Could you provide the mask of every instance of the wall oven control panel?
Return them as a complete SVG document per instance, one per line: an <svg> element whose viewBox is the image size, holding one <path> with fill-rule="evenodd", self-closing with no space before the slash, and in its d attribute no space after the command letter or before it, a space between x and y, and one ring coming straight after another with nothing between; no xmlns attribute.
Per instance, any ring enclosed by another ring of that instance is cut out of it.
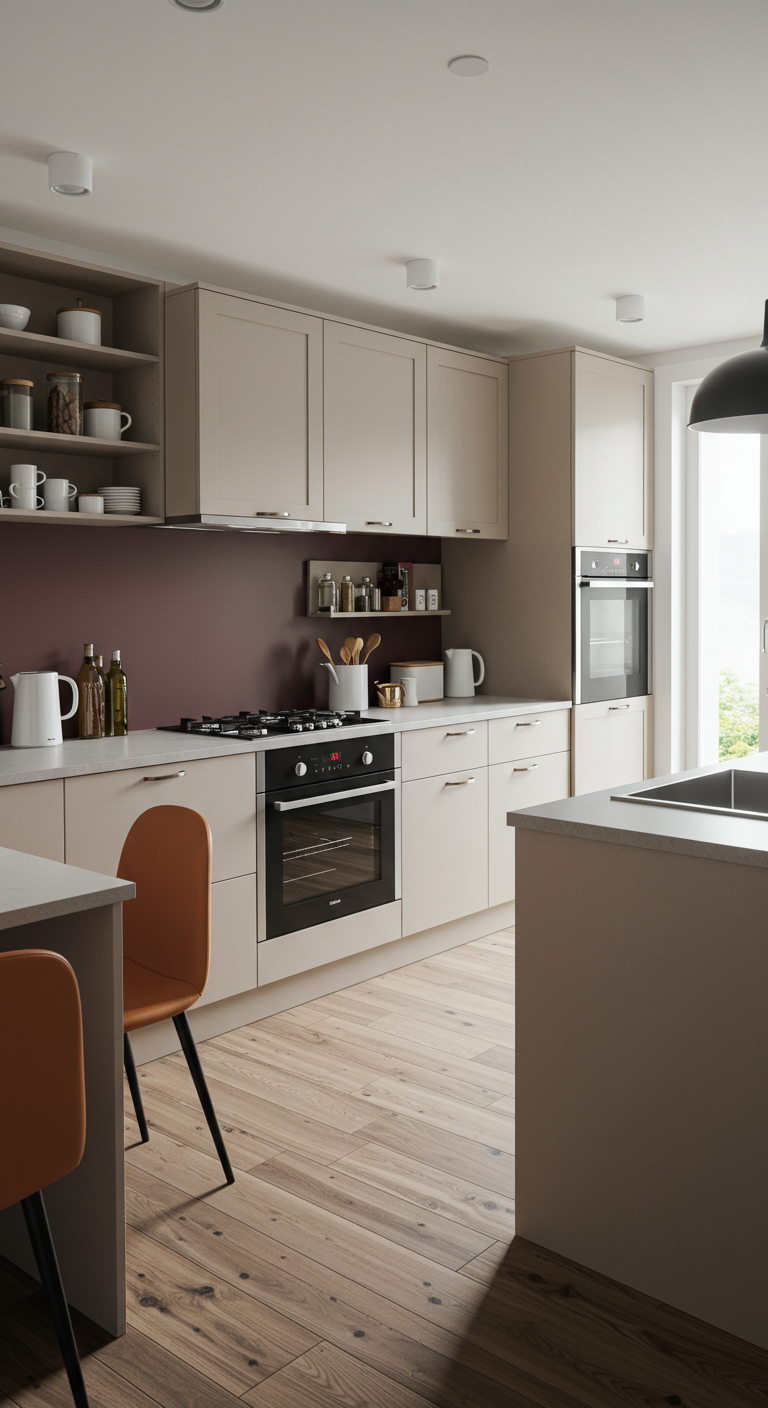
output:
<svg viewBox="0 0 768 1408"><path fill-rule="evenodd" d="M394 767L394 736L379 734L354 739L341 736L335 731L333 736L317 743L267 751L265 755L265 783L267 792L339 780L389 770Z"/></svg>
<svg viewBox="0 0 768 1408"><path fill-rule="evenodd" d="M646 580L650 578L651 553L645 552L615 552L602 550L580 549L578 555L577 576L593 578L616 578L620 580Z"/></svg>

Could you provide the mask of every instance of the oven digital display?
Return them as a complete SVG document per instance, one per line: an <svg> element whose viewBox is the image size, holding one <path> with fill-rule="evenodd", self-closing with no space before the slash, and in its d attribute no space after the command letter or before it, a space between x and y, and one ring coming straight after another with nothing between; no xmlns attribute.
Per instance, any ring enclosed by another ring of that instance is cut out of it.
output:
<svg viewBox="0 0 768 1408"><path fill-rule="evenodd" d="M333 752L330 756L331 762L336 762L341 760L341 756L340 752Z"/></svg>

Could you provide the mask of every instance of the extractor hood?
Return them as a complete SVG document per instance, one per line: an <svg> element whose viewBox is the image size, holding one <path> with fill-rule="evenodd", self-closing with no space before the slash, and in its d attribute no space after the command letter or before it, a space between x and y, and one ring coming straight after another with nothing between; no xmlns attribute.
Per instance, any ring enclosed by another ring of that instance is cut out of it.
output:
<svg viewBox="0 0 768 1408"><path fill-rule="evenodd" d="M347 529L345 523L300 520L277 514L262 513L251 517L232 515L205 514L168 517L161 527L197 531L230 531L269 534L323 532L327 533L346 534Z"/></svg>

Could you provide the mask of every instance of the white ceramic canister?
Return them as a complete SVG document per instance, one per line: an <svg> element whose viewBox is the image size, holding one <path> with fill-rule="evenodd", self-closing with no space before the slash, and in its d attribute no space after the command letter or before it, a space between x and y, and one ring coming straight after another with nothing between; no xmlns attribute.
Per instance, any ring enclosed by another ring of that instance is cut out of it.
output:
<svg viewBox="0 0 768 1408"><path fill-rule="evenodd" d="M80 495L78 498L78 511L84 513L104 513L104 499L103 495Z"/></svg>
<svg viewBox="0 0 768 1408"><path fill-rule="evenodd" d="M101 313L97 310L79 306L57 309L57 334L60 338L101 346Z"/></svg>
<svg viewBox="0 0 768 1408"><path fill-rule="evenodd" d="M119 440L132 423L132 418L118 403L96 402L88 402L83 405L84 425L84 432L86 436L115 440ZM125 424L121 423L125 417Z"/></svg>
<svg viewBox="0 0 768 1408"><path fill-rule="evenodd" d="M329 684L329 709L341 711L351 711L368 710L369 704L368 665L346 665L340 664L335 666L326 665L330 675Z"/></svg>
<svg viewBox="0 0 768 1408"><path fill-rule="evenodd" d="M400 675L400 683L405 687L405 694L403 702L405 706L417 706L419 702L418 695L418 678L413 674L404 674Z"/></svg>

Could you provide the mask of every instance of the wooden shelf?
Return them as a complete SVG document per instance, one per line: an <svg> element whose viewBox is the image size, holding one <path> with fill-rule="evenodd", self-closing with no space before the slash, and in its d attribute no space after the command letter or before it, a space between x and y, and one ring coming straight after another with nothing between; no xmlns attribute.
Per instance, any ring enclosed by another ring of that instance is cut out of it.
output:
<svg viewBox="0 0 768 1408"><path fill-rule="evenodd" d="M16 331L0 327L0 355L16 355L24 358L71 367L115 372L158 363L159 357L105 346L99 346L23 331Z"/></svg>
<svg viewBox="0 0 768 1408"><path fill-rule="evenodd" d="M0 448L12 448L25 450L32 454L38 451L104 457L119 457L160 451L159 444L107 439L87 436L76 436L50 432L17 430L0 427Z"/></svg>
<svg viewBox="0 0 768 1408"><path fill-rule="evenodd" d="M317 612L307 613L313 618L326 620L337 619L361 619L365 617L375 617L392 619L434 617L450 616L451 611L441 610L418 610L347 612Z"/></svg>
<svg viewBox="0 0 768 1408"><path fill-rule="evenodd" d="M138 527L160 525L165 521L161 518L142 515L129 515L100 513L58 512L41 509L30 511L7 508L0 508L0 521L9 521L55 525L117 527Z"/></svg>

